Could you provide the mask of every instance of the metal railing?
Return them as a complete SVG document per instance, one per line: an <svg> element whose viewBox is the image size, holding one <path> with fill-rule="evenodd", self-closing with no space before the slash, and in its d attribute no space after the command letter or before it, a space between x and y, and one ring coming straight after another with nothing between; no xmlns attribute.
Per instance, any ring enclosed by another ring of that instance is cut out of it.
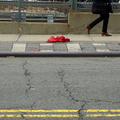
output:
<svg viewBox="0 0 120 120"><path fill-rule="evenodd" d="M0 20L7 21L20 21L18 22L26 21L47 22L67 22L68 13L69 11L80 12L91 12L92 0L0 0ZM115 0L113 0L112 3L112 5L114 12L120 12L120 5L119 1Z"/></svg>
<svg viewBox="0 0 120 120"><path fill-rule="evenodd" d="M1 0L0 3L0 20L9 21L7 20L18 21L47 21L47 19L51 18L53 18L48 16L53 16L55 22L58 21L66 22L67 20L67 15L70 10L70 2L67 0L60 1L56 0L39 0L40 1L36 0L31 1L25 0L10 0L12 1L5 0Z"/></svg>

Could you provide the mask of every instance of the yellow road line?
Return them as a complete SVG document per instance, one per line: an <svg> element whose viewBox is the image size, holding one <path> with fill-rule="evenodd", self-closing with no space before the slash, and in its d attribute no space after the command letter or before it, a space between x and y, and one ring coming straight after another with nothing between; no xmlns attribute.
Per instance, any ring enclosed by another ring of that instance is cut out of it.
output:
<svg viewBox="0 0 120 120"><path fill-rule="evenodd" d="M78 110L0 110L0 112L78 112Z"/></svg>
<svg viewBox="0 0 120 120"><path fill-rule="evenodd" d="M79 117L79 115L74 115L76 114L72 115L24 115L24 117Z"/></svg>
<svg viewBox="0 0 120 120"><path fill-rule="evenodd" d="M89 110L85 110L82 112L120 112L120 109L87 109Z"/></svg>
<svg viewBox="0 0 120 120"><path fill-rule="evenodd" d="M77 112L80 110L70 109L72 110L67 109L69 110L65 109L57 109L55 110L0 110L0 113L4 112L8 113L6 112L31 112L29 113L36 112L34 113L39 112L67 112L65 113L73 112ZM87 109L89 110L84 110L81 112L88 112L86 113L91 112L120 112L120 109Z"/></svg>
<svg viewBox="0 0 120 120"><path fill-rule="evenodd" d="M70 109L61 109L45 110L24 110L26 109L22 110L21 109L17 110L13 110L15 109L7 110L4 109L0 110L0 118L5 117L79 117L78 111L80 110ZM120 109L88 109L86 110L81 110L81 112L85 114L86 117L120 117L120 114L116 114L116 113L120 113ZM22 114L21 116L20 112L27 113L29 114ZM52 113L50 114L42 114L43 113ZM16 113L17 114L12 114L12 113ZM57 114L57 113L61 113L62 114ZM38 114L34 114L34 113L38 113ZM72 114L70 114L70 113L74 113ZM39 114L40 112L41 114ZM69 113L68 115L67 113L68 113ZM33 114L30 114L31 113Z"/></svg>
<svg viewBox="0 0 120 120"><path fill-rule="evenodd" d="M120 114L89 114L87 115L85 116L87 117L120 117Z"/></svg>
<svg viewBox="0 0 120 120"><path fill-rule="evenodd" d="M6 115L0 115L0 117L79 117L79 115L75 114L65 114L61 115L63 114L58 115L57 113L57 115L51 114L38 115L40 114L33 115L31 114L25 115L27 114L21 115L16 115L12 114L8 114Z"/></svg>

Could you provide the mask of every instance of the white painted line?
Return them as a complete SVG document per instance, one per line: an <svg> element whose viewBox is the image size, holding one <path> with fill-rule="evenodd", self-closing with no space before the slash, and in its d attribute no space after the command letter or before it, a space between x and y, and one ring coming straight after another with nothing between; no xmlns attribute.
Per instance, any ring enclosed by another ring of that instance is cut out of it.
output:
<svg viewBox="0 0 120 120"><path fill-rule="evenodd" d="M96 49L97 52L110 52L110 50L108 49Z"/></svg>
<svg viewBox="0 0 120 120"><path fill-rule="evenodd" d="M82 52L79 44L77 43L75 43L71 44L73 43L69 44L70 43L67 44L68 52Z"/></svg>
<svg viewBox="0 0 120 120"><path fill-rule="evenodd" d="M53 52L53 50L40 50L40 52Z"/></svg>
<svg viewBox="0 0 120 120"><path fill-rule="evenodd" d="M93 45L96 49L97 52L110 52L110 50L106 48L106 44L104 43L93 43ZM100 47L104 46L104 48L99 49L101 48L97 48L97 46L101 46Z"/></svg>
<svg viewBox="0 0 120 120"><path fill-rule="evenodd" d="M94 46L105 46L105 43L93 43Z"/></svg>
<svg viewBox="0 0 120 120"><path fill-rule="evenodd" d="M12 52L25 52L26 46L25 42L24 44L18 43L14 43L13 45Z"/></svg>
<svg viewBox="0 0 120 120"><path fill-rule="evenodd" d="M44 43L46 44L41 43L40 46L52 46L54 44L50 43Z"/></svg>
<svg viewBox="0 0 120 120"><path fill-rule="evenodd" d="M53 50L49 49L53 46L53 44L51 43L41 43L40 46L43 47L41 46L45 47L43 46L48 47L48 49L45 49L39 51L41 52L53 52ZM50 48L49 48L49 47L50 47Z"/></svg>

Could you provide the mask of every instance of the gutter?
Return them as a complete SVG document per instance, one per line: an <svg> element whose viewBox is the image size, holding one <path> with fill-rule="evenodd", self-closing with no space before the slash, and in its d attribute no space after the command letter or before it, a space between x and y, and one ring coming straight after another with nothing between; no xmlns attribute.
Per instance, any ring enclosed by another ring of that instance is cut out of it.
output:
<svg viewBox="0 0 120 120"><path fill-rule="evenodd" d="M98 52L94 53L90 52L85 52L79 53L81 52L77 53L79 52L76 53L72 52L61 52L63 53L55 52L51 53L47 52L48 53L44 53L40 52L42 53L38 52L36 53L28 52L1 52L0 55L0 57L120 57L120 52Z"/></svg>

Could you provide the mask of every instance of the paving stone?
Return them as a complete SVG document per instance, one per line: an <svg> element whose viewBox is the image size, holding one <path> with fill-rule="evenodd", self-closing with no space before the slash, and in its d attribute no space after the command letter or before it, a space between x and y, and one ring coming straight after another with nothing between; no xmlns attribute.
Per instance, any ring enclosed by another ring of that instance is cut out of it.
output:
<svg viewBox="0 0 120 120"><path fill-rule="evenodd" d="M12 49L13 44L11 43L0 43L0 51L11 51Z"/></svg>
<svg viewBox="0 0 120 120"><path fill-rule="evenodd" d="M93 43L93 45L97 52L109 52L110 51L106 45L105 43Z"/></svg>
<svg viewBox="0 0 120 120"><path fill-rule="evenodd" d="M56 49L58 50L54 50L54 52L68 52L68 50L66 49L61 50L63 49Z"/></svg>
<svg viewBox="0 0 120 120"><path fill-rule="evenodd" d="M55 52L52 50L40 50L40 52Z"/></svg>
<svg viewBox="0 0 120 120"><path fill-rule="evenodd" d="M108 49L96 49L97 52L110 52L110 50Z"/></svg>
<svg viewBox="0 0 120 120"><path fill-rule="evenodd" d="M93 52L95 52L96 51L93 45L91 44L93 43L87 42L89 43L85 42L84 42L80 43L80 44L82 52L90 52L88 51Z"/></svg>
<svg viewBox="0 0 120 120"><path fill-rule="evenodd" d="M22 49L22 46L20 45L23 45L23 49L25 49L21 51L25 52L23 51L28 52L111 52L109 51L114 52L120 52L120 42L83 42L85 41L80 42L76 42L62 43L50 43L40 42L36 41L38 42L0 42L0 51L2 52L7 51L9 52L13 50L13 49L20 52L20 49ZM18 46L14 48L14 44L18 45Z"/></svg>
<svg viewBox="0 0 120 120"><path fill-rule="evenodd" d="M37 49L38 49L39 51L40 47L38 43L27 43L26 46L26 51L33 51Z"/></svg>
<svg viewBox="0 0 120 120"><path fill-rule="evenodd" d="M83 51L81 52L95 52L97 50L93 49L86 48L81 50Z"/></svg>
<svg viewBox="0 0 120 120"><path fill-rule="evenodd" d="M53 49L54 47L54 51L67 51L67 49L66 44L54 44Z"/></svg>
<svg viewBox="0 0 120 120"><path fill-rule="evenodd" d="M25 52L26 48L26 43L14 43L12 48L12 52Z"/></svg>
<svg viewBox="0 0 120 120"><path fill-rule="evenodd" d="M52 50L53 52L53 44L51 43L43 43L41 44L40 45L40 50Z"/></svg>
<svg viewBox="0 0 120 120"><path fill-rule="evenodd" d="M67 46L68 52L82 52L81 49L80 45L77 43L68 43Z"/></svg>
<svg viewBox="0 0 120 120"><path fill-rule="evenodd" d="M106 44L107 46L110 50L111 51L120 51L120 47L119 43L110 43Z"/></svg>

